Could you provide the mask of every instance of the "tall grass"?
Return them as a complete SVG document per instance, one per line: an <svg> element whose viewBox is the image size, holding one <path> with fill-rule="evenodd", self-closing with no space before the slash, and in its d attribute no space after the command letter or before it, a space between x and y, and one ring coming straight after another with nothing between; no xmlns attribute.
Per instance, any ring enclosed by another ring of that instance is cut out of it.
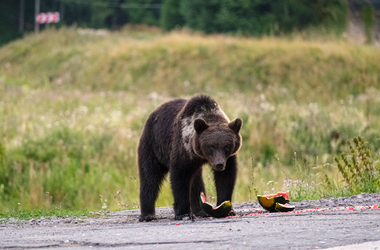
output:
<svg viewBox="0 0 380 250"><path fill-rule="evenodd" d="M244 122L242 130L243 146L239 154L239 172L234 201L241 202L255 199L255 193L276 192L284 188L293 190L292 197L297 200L339 194L348 188L341 184L344 180L333 158L350 149L344 141L360 134L367 140L374 159L378 157L380 144L378 129L380 122L380 50L370 46L359 47L340 40L321 42L306 41L299 39L269 38L255 39L215 35L205 36L183 32L163 34L155 30L127 28L119 32L96 31L64 28L58 30L49 30L37 35L31 34L0 49L0 210L8 211L17 206L30 210L39 208L48 209L54 206L73 209L117 209L138 207L138 174L136 156L137 144L146 118L156 107L168 100L178 97L188 98L197 93L209 94L218 102L230 118L241 117ZM173 202L168 182L166 181L157 206L170 206ZM210 170L205 166L205 182L211 199L215 197ZM332 185L327 185L326 174ZM379 192L379 185L373 191Z"/></svg>

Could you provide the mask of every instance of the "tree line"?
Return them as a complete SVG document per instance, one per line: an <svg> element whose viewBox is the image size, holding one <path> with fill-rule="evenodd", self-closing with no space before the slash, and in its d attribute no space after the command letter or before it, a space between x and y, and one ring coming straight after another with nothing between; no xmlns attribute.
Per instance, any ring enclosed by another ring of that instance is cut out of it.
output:
<svg viewBox="0 0 380 250"><path fill-rule="evenodd" d="M349 11L349 2L354 2L361 5L370 3L372 1L354 0L206 0L78 0L40 0L40 12L59 11L61 15L61 21L58 25L74 25L87 28L98 28L117 29L128 23L137 24L146 24L161 27L164 31L169 31L178 27L186 27L206 33L228 33L255 36L284 34L295 31L301 31L310 27L318 27L339 33L345 30ZM15 0L3 0L0 4L0 44L21 35L25 31L33 31L35 1ZM20 8L21 2L24 6L23 14ZM20 19L22 13L24 17Z"/></svg>

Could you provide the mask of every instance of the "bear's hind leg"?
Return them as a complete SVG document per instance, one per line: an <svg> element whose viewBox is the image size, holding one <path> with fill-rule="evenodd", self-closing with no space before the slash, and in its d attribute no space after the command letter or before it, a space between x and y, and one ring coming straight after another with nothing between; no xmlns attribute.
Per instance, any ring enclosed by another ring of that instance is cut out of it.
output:
<svg viewBox="0 0 380 250"><path fill-rule="evenodd" d="M158 164L157 162L148 164L147 160L141 159L139 163L140 167L139 166L140 182L140 206L141 214L139 218L139 222L145 221L149 221L157 219L155 215L155 203L157 199L161 186L162 182L164 178L168 172L168 170Z"/></svg>

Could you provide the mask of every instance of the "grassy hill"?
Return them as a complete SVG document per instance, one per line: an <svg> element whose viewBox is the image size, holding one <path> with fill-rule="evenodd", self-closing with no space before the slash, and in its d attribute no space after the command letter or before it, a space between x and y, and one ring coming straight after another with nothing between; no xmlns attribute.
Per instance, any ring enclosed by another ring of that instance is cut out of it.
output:
<svg viewBox="0 0 380 250"><path fill-rule="evenodd" d="M98 31L69 28L46 31L37 35L32 34L0 48L0 210L47 208L54 206L76 209L116 209L138 207L138 178L136 150L140 134L147 116L160 104L175 97L189 97L197 93L211 94L230 118L243 118L243 146L239 155L240 163L238 182L233 200L239 202L255 199L255 192L273 192L291 188L293 200L366 191L362 188L346 189L332 157L350 151L345 141L357 135L363 136L372 150L374 171L378 169L380 110L380 49L372 46L356 46L340 40L317 42L294 39L265 38L259 39L214 35L206 36L184 32L163 34L158 30L144 27L128 28L119 32ZM170 206L173 200L167 182L158 201L158 206ZM211 201L215 203L211 172L205 166L205 181ZM372 191L380 191L379 182L375 182ZM327 186L326 176L333 184Z"/></svg>

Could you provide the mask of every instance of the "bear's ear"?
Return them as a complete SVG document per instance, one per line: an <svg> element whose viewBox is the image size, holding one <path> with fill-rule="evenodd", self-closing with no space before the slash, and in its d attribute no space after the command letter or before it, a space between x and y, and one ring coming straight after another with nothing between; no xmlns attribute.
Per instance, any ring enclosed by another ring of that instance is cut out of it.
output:
<svg viewBox="0 0 380 250"><path fill-rule="evenodd" d="M242 120L240 118L236 118L236 119L230 122L228 126L236 133L240 133L239 132L242 126Z"/></svg>
<svg viewBox="0 0 380 250"><path fill-rule="evenodd" d="M202 119L201 118L197 118L194 122L194 128L198 134L200 134L209 127L207 123Z"/></svg>

